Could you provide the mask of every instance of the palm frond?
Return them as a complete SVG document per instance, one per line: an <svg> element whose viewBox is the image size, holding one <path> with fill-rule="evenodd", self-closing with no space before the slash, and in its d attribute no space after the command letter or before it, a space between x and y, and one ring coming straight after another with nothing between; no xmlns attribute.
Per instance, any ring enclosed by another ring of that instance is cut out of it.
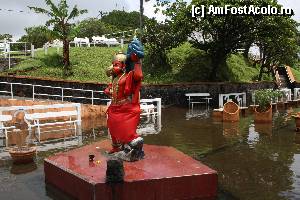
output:
<svg viewBox="0 0 300 200"><path fill-rule="evenodd" d="M45 0L46 4L49 6L50 6L51 11L53 12L55 16L57 16L62 17L62 13L60 9L59 10L59 6L58 8L51 0Z"/></svg>
<svg viewBox="0 0 300 200"><path fill-rule="evenodd" d="M68 20L72 19L80 15L89 12L85 9L83 10L79 10L77 7L77 5L75 5L67 19Z"/></svg>
<svg viewBox="0 0 300 200"><path fill-rule="evenodd" d="M29 9L34 11L36 13L40 13L45 14L49 16L52 16L52 13L49 11L45 9L37 7L34 7L28 6Z"/></svg>
<svg viewBox="0 0 300 200"><path fill-rule="evenodd" d="M51 19L47 21L45 25L48 26L59 23L59 20L57 19Z"/></svg>
<svg viewBox="0 0 300 200"><path fill-rule="evenodd" d="M69 6L67 4L66 0L61 0L58 6L59 9L63 15L64 18L67 18L68 14L68 10Z"/></svg>

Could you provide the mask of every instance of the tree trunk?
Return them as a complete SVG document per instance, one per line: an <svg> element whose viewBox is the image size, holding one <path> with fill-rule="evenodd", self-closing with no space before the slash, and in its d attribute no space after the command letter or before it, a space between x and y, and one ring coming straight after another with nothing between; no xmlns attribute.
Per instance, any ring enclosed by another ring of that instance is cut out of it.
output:
<svg viewBox="0 0 300 200"><path fill-rule="evenodd" d="M140 30L142 33L143 27L143 14L144 10L143 3L144 0L140 0Z"/></svg>
<svg viewBox="0 0 300 200"><path fill-rule="evenodd" d="M262 63L259 74L258 81L261 81L262 79L263 71L264 65Z"/></svg>
<svg viewBox="0 0 300 200"><path fill-rule="evenodd" d="M251 43L248 43L247 45L246 43L245 50L243 53L244 58L248 59L248 56L251 45Z"/></svg>
<svg viewBox="0 0 300 200"><path fill-rule="evenodd" d="M71 72L70 64L69 51L69 42L66 38L64 41L63 39L63 56L64 70L64 74L67 75Z"/></svg>
<svg viewBox="0 0 300 200"><path fill-rule="evenodd" d="M212 70L210 74L210 80L213 81L218 81L218 76L217 78L218 72L220 72L220 69L222 64L226 64L226 56L222 53L216 53L211 55L212 65Z"/></svg>

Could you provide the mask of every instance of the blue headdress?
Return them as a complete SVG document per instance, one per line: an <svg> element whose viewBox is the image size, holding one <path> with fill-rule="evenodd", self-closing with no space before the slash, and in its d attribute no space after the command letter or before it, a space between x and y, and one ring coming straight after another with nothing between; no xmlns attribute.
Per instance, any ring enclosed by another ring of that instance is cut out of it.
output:
<svg viewBox="0 0 300 200"><path fill-rule="evenodd" d="M126 55L127 56L126 63L126 72L128 72L134 69L134 63L131 59L131 55L132 53L136 54L139 59L144 58L144 49L141 42L135 37L131 43L129 44Z"/></svg>

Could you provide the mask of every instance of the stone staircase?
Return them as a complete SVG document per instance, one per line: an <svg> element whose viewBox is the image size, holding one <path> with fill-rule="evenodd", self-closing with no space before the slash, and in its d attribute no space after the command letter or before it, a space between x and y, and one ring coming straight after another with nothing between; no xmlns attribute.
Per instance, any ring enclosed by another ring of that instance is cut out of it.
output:
<svg viewBox="0 0 300 200"><path fill-rule="evenodd" d="M288 81L286 77L284 76L286 75L279 75L279 81L278 79L279 86L277 87L282 88L288 88Z"/></svg>
<svg viewBox="0 0 300 200"><path fill-rule="evenodd" d="M285 88L289 88L292 89L293 87L294 78L290 71L289 67L277 67L275 71L276 81L277 84L279 89Z"/></svg>

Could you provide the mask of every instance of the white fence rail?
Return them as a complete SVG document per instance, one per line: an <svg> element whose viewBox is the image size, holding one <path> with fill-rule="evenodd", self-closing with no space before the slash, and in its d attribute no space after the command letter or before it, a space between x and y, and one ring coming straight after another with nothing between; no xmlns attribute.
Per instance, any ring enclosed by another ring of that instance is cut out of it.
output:
<svg viewBox="0 0 300 200"><path fill-rule="evenodd" d="M58 99L64 102L66 98L71 99L83 99L90 100L92 105L94 105L96 99L97 100L104 101L108 101L111 99L95 97L97 93L98 94L104 94L104 92L102 91L89 90L72 88L58 87L43 85L26 84L22 83L21 83L0 82L0 86L5 85L9 86L9 90L0 90L0 94L5 94L9 95L13 100L15 96L14 91L14 87L19 86L30 87L32 91L32 100L34 100L38 97L40 96L49 97L56 97L56 99ZM78 96L70 95L69 96L68 91L73 91L84 92L90 94L87 96ZM42 88L47 88L55 90L57 90L57 92L53 94L54 93L43 93L39 92L41 87Z"/></svg>
<svg viewBox="0 0 300 200"><path fill-rule="evenodd" d="M223 108L224 105L227 101L232 100L236 101L240 107L245 107L247 106L246 101L246 93L244 92L242 93L233 93L223 94L219 94L219 108Z"/></svg>
<svg viewBox="0 0 300 200"><path fill-rule="evenodd" d="M81 105L78 103L72 103L68 104L64 104L42 105L24 106L20 106L0 107L0 133L4 130L6 139L6 145L8 144L7 129L4 124L16 117L18 113L23 112L24 114L24 122L27 122L29 134L28 138L31 138L33 130L38 137L38 141L40 142L41 136L41 128L44 126L53 126L67 124L74 124L75 137L76 136L82 137L81 124ZM52 119L56 117L70 117L68 120L51 122L46 122L42 120L48 119ZM73 108L75 111L59 111L65 108ZM53 111L49 112L48 109L58 109L58 111ZM12 113L3 115L4 112L10 112ZM72 119L71 116L76 116L76 120ZM1 120L5 118L9 117L9 120ZM62 131L62 129L58 129L55 131ZM42 109L45 112L40 113ZM28 113L29 110L33 113ZM14 126L9 128L15 128Z"/></svg>
<svg viewBox="0 0 300 200"><path fill-rule="evenodd" d="M294 88L294 99L295 101L300 100L300 88Z"/></svg>

